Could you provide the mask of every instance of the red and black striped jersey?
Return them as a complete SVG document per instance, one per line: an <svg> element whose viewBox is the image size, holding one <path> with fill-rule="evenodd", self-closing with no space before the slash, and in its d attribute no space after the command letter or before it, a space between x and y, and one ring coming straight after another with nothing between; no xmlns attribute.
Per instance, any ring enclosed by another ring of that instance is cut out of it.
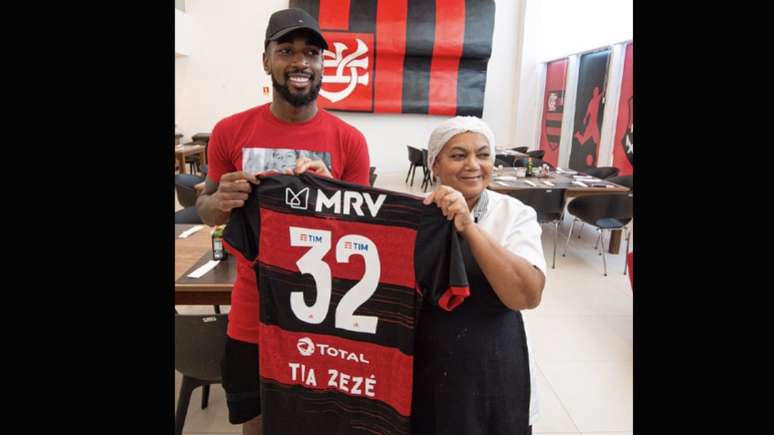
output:
<svg viewBox="0 0 774 435"><path fill-rule="evenodd" d="M423 301L451 310L470 294L457 232L437 207L422 205L421 198L339 181L306 173L299 176L277 175L262 178L242 208L233 211L223 237L228 247L250 260L256 272L260 302L261 333L259 342L262 415L265 433L304 434L314 433L337 434L368 433L409 434L415 329Z"/></svg>

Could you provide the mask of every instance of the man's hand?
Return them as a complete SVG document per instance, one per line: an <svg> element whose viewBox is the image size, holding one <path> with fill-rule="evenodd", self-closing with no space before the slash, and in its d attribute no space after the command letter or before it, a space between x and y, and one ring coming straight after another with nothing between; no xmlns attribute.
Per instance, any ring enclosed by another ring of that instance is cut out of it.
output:
<svg viewBox="0 0 774 435"><path fill-rule="evenodd" d="M454 220L455 229L459 232L463 232L469 225L474 224L473 219L464 196L458 191L448 186L440 185L422 201L426 206L434 202L442 211L444 216L450 220Z"/></svg>
<svg viewBox="0 0 774 435"><path fill-rule="evenodd" d="M301 157L297 159L295 169L291 171L290 169L286 170L286 173L291 174L300 175L308 170L317 175L324 176L331 178L333 177L323 161L319 160L312 160L307 157Z"/></svg>
<svg viewBox="0 0 774 435"><path fill-rule="evenodd" d="M242 207L252 189L251 184L257 185L261 182L253 175L240 171L223 174L221 178L217 189L212 195L212 205L221 212L226 213L230 213L232 209Z"/></svg>

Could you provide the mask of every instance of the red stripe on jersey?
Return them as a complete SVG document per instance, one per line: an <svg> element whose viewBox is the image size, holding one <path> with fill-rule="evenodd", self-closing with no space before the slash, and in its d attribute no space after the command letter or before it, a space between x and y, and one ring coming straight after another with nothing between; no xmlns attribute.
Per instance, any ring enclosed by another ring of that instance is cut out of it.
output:
<svg viewBox="0 0 774 435"><path fill-rule="evenodd" d="M378 61L375 65L374 112L383 112L400 113L402 109L403 69L406 47L406 27L408 7L408 0L377 1L376 34L376 53L378 53Z"/></svg>
<svg viewBox="0 0 774 435"><path fill-rule="evenodd" d="M397 349L365 342L355 341L327 335L286 331L276 326L261 323L260 357L260 372L262 377L272 379L287 385L299 385L309 389L337 391L350 396L379 400L391 406L401 415L409 417L411 410L411 400L413 376L413 357L405 355ZM310 376L313 372L314 382Z"/></svg>
<svg viewBox="0 0 774 435"><path fill-rule="evenodd" d="M253 263L253 259L247 259L242 252L238 250L232 246L224 239L222 239L223 245L227 252L228 252L236 257L240 258L246 261L252 265Z"/></svg>
<svg viewBox="0 0 774 435"><path fill-rule="evenodd" d="M436 1L436 14L435 33L429 82L428 114L454 116L457 108L457 84L460 60L463 50L465 31L465 0L449 0L444 2Z"/></svg>
<svg viewBox="0 0 774 435"><path fill-rule="evenodd" d="M417 231L408 228L339 220L331 218L322 218L281 213L261 208L260 260L266 264L292 271L299 271L296 262L312 248L305 246L290 246L290 226L316 230L331 231L330 247L322 260L330 267L333 278L360 280L364 274L364 258L359 255L351 255L348 263L339 263L336 259L337 244L342 237L349 235L358 235L370 239L376 247L380 264L380 283L397 285L411 288L415 288L414 249Z"/></svg>
<svg viewBox="0 0 774 435"><path fill-rule="evenodd" d="M468 287L449 287L439 299L438 302L438 306L447 311L451 311L452 310L463 302L466 297L470 296L470 291Z"/></svg>
<svg viewBox="0 0 774 435"><path fill-rule="evenodd" d="M546 127L546 134L552 136L559 136L561 133L561 129L560 127L556 128L552 127Z"/></svg>
<svg viewBox="0 0 774 435"><path fill-rule="evenodd" d="M318 21L321 29L330 30L349 30L349 22L350 0L319 0L319 19Z"/></svg>

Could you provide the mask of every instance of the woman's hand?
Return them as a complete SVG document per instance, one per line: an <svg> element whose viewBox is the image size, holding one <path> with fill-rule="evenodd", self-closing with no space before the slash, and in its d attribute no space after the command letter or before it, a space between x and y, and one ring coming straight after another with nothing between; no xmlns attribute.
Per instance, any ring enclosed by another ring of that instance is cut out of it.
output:
<svg viewBox="0 0 774 435"><path fill-rule="evenodd" d="M313 160L307 157L299 157L296 162L296 166L294 170L287 169L286 172L287 173L298 175L303 173L308 170L313 173L317 175L324 176L331 178L333 177L323 161L319 160Z"/></svg>
<svg viewBox="0 0 774 435"><path fill-rule="evenodd" d="M463 232L471 226L474 222L466 201L462 193L446 185L440 185L422 201L426 205L434 203L441 209L443 214L450 220L454 220L455 229L459 232Z"/></svg>

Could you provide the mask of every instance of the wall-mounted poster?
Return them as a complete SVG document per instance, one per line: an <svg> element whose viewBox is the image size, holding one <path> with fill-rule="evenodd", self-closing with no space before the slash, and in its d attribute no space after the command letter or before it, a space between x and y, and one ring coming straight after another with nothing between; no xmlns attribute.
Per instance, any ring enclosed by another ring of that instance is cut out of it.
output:
<svg viewBox="0 0 774 435"><path fill-rule="evenodd" d="M599 154L600 137L604 110L604 100L608 67L611 52L609 48L604 50L590 53L581 56L580 63L573 132L572 145L569 163L571 169L582 171L592 167L596 167Z"/></svg>
<svg viewBox="0 0 774 435"><path fill-rule="evenodd" d="M546 81L543 105L543 112L541 126L540 149L545 152L543 160L555 166L558 165L560 138L562 124L563 108L568 65L568 58L547 63Z"/></svg>
<svg viewBox="0 0 774 435"><path fill-rule="evenodd" d="M626 45L625 52L624 67L622 79L617 121L613 147L613 166L620 168L620 175L631 175L633 172L633 144L634 140L633 131L633 126L634 120L633 116L634 106L633 83L633 45L631 42Z"/></svg>

